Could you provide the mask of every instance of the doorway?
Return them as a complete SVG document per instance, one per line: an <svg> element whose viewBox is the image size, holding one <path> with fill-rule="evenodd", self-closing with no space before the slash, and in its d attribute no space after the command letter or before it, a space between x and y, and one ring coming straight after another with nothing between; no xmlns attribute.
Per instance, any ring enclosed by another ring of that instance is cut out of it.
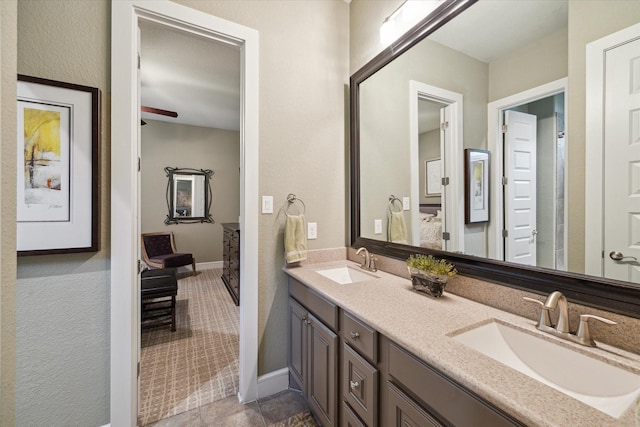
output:
<svg viewBox="0 0 640 427"><path fill-rule="evenodd" d="M240 50L241 48L146 20L139 20L140 36L140 101L141 105L140 154L140 203L138 207L141 233L171 232L178 252L190 252L197 262L197 272L191 266L178 268L174 327L162 326L162 303L143 301L143 306L154 310L143 310L139 340L140 364L138 418L140 425L147 425L168 417L192 410L237 394L238 390L239 330L239 309L226 291L223 281L223 224L238 221L240 205ZM205 175L172 174L166 168L188 171L211 171L205 188ZM200 178L201 185L194 185L194 178ZM181 179L174 186L177 175Z"/></svg>
<svg viewBox="0 0 640 427"><path fill-rule="evenodd" d="M566 270L567 244L566 214L567 192L565 176L567 136L565 132L567 108L565 101L568 80L564 78L493 102L488 105L488 149L492 153L491 194L497 195L491 199L490 220L488 226L488 250L489 258L562 270ZM534 138L525 144L524 140Z"/></svg>
<svg viewBox="0 0 640 427"><path fill-rule="evenodd" d="M410 81L409 113L410 118L411 196L411 238L414 245L449 251L464 252L464 212L462 208L463 182L462 169L454 166L462 162L463 120L463 98L461 94L415 81Z"/></svg>
<svg viewBox="0 0 640 427"><path fill-rule="evenodd" d="M139 251L140 218L136 213L140 201L138 161L140 155L139 134L139 92L137 80L138 21L148 20L177 29L239 47L241 51L241 82L240 177L240 223L243 229L241 237L241 289L243 303L240 310L240 325L239 398L240 402L256 400L257 394L257 365L258 343L257 333L258 255L258 34L255 30L170 2L151 2L133 0L112 2L112 121L111 268L111 425L135 425L138 405L137 393L139 297L137 290L137 262Z"/></svg>
<svg viewBox="0 0 640 427"><path fill-rule="evenodd" d="M640 137L640 64L637 55L640 44L640 24L636 24L588 44L586 52L586 169L590 172L585 177L585 204L592 209L585 209L585 273L592 275L636 283L640 283L640 255L638 190L640 157L639 145Z"/></svg>

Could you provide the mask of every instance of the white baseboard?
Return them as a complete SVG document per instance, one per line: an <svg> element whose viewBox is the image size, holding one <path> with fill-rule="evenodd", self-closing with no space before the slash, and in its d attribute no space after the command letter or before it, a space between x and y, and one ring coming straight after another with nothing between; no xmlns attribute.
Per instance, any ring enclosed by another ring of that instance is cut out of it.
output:
<svg viewBox="0 0 640 427"><path fill-rule="evenodd" d="M223 268L223 261L213 261L215 262L210 262L196 263L196 268L198 271L210 269L219 269Z"/></svg>
<svg viewBox="0 0 640 427"><path fill-rule="evenodd" d="M285 367L281 369L258 377L257 382L257 398L260 399L288 389L289 383L289 369Z"/></svg>

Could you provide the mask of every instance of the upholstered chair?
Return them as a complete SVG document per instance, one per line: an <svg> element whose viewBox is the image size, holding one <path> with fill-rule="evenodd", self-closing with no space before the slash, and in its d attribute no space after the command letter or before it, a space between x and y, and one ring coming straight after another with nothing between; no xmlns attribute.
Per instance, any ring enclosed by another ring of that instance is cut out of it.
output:
<svg viewBox="0 0 640 427"><path fill-rule="evenodd" d="M141 237L143 261L151 268L162 268L177 267L191 265L194 275L196 272L196 268L195 259L191 253L183 253L177 252L175 245L174 236L172 232L155 232L151 233L143 233Z"/></svg>

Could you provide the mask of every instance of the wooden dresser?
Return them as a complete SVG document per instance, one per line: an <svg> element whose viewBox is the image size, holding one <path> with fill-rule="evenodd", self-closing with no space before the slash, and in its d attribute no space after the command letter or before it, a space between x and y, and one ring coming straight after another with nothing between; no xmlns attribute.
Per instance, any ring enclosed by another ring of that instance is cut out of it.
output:
<svg viewBox="0 0 640 427"><path fill-rule="evenodd" d="M230 294L235 304L239 306L240 298L240 227L239 223L222 223L223 231L223 272L222 279Z"/></svg>

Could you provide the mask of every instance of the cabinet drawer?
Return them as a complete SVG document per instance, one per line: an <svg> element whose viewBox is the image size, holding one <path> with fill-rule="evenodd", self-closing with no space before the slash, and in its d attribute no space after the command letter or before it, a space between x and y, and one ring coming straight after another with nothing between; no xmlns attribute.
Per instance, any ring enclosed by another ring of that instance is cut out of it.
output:
<svg viewBox="0 0 640 427"><path fill-rule="evenodd" d="M389 427L443 427L440 423L390 382L386 382L386 386L388 391L388 398L387 419L385 425Z"/></svg>
<svg viewBox="0 0 640 427"><path fill-rule="evenodd" d="M334 331L338 331L338 307L313 291L305 285L290 277L289 280L289 293L293 297L321 320Z"/></svg>
<svg viewBox="0 0 640 427"><path fill-rule="evenodd" d="M341 311L341 322L340 320L341 329L344 340L350 344L355 349L375 363L377 363L377 351L378 341L377 332L355 317L344 311Z"/></svg>
<svg viewBox="0 0 640 427"><path fill-rule="evenodd" d="M342 402L342 408L341 427L367 427L362 423L349 406L346 402Z"/></svg>
<svg viewBox="0 0 640 427"><path fill-rule="evenodd" d="M523 425L505 413L464 388L435 369L395 344L389 343L389 374L440 415L454 425L469 425L506 426Z"/></svg>
<svg viewBox="0 0 640 427"><path fill-rule="evenodd" d="M343 346L342 392L344 399L354 411L369 427L377 426L378 370L372 366L352 349L346 342Z"/></svg>

